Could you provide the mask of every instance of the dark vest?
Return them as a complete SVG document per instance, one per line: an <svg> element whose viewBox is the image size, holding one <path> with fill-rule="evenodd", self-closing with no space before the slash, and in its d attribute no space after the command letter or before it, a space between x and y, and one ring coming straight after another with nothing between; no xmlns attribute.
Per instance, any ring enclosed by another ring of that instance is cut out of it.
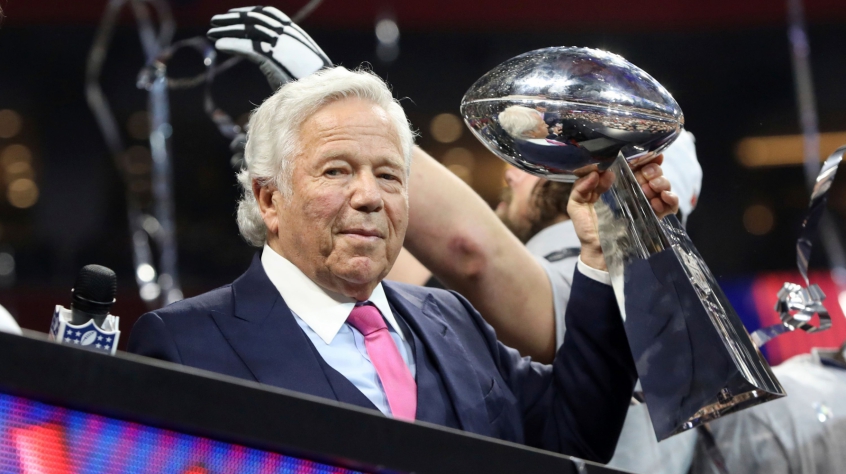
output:
<svg viewBox="0 0 846 474"><path fill-rule="evenodd" d="M418 399L416 421L423 421L457 429L461 428L454 410L454 406L447 391L437 367L425 348L423 343L405 322L401 314L392 306L392 311L406 339L410 343L416 366L416 380L418 392ZM310 345L333 390L338 401L378 411L366 396L345 377L325 362L309 340Z"/></svg>

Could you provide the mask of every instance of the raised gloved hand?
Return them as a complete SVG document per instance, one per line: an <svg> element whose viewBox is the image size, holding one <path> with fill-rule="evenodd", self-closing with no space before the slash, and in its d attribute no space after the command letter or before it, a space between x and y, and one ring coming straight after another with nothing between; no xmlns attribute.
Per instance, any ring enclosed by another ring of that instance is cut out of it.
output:
<svg viewBox="0 0 846 474"><path fill-rule="evenodd" d="M239 171L245 167L244 153L247 140L247 133L239 133L230 143L229 147L233 154L231 159L230 164L235 171Z"/></svg>
<svg viewBox="0 0 846 474"><path fill-rule="evenodd" d="M231 9L228 13L212 16L212 27L207 36L215 41L215 46L218 51L245 57L258 64L260 69L264 72L272 88L276 89L284 83L304 77L324 67L331 66L331 61L311 37L279 10L273 7L256 6Z"/></svg>

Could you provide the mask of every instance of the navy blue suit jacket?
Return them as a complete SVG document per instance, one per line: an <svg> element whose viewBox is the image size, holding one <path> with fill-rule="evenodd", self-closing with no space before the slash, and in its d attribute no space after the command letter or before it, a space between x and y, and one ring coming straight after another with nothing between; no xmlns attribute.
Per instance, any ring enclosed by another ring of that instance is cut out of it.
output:
<svg viewBox="0 0 846 474"><path fill-rule="evenodd" d="M566 316L567 336L552 365L535 364L497 341L494 331L464 298L453 292L383 281L388 301L424 347L443 383L437 385L444 393L418 393L418 406L436 398L450 400L459 426L463 430L606 463L613 454L637 376L612 288L592 280L576 272ZM356 390L339 391L329 377L323 362L256 258L247 272L231 284L142 316L133 328L128 344L131 352L338 401L368 406L367 400Z"/></svg>

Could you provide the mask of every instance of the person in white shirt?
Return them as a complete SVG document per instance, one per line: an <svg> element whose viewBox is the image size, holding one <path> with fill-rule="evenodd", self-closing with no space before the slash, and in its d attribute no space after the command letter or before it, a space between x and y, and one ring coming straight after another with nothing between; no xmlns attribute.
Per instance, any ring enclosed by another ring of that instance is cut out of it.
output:
<svg viewBox="0 0 846 474"><path fill-rule="evenodd" d="M21 335L21 330L19 326L13 316L2 306L0 306L0 332L3 332Z"/></svg>
<svg viewBox="0 0 846 474"><path fill-rule="evenodd" d="M718 474L722 472L752 474L824 474L844 472L846 465L846 344L838 348L816 348L809 353L795 356L772 369L789 396L753 407L709 423L717 446L711 447L700 440L691 472L695 474ZM725 470L718 470L715 457L724 463Z"/></svg>

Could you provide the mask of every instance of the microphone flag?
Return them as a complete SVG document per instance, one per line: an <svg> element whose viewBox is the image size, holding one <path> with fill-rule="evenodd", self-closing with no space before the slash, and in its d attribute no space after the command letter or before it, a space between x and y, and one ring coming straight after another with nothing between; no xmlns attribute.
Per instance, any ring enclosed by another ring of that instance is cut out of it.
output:
<svg viewBox="0 0 846 474"><path fill-rule="evenodd" d="M72 311L58 304L55 309L48 338L53 341L70 345L74 345L88 349L114 355L116 351L120 334L119 327L119 317L109 314L104 321L102 327L98 327L92 319L81 325L72 325Z"/></svg>

